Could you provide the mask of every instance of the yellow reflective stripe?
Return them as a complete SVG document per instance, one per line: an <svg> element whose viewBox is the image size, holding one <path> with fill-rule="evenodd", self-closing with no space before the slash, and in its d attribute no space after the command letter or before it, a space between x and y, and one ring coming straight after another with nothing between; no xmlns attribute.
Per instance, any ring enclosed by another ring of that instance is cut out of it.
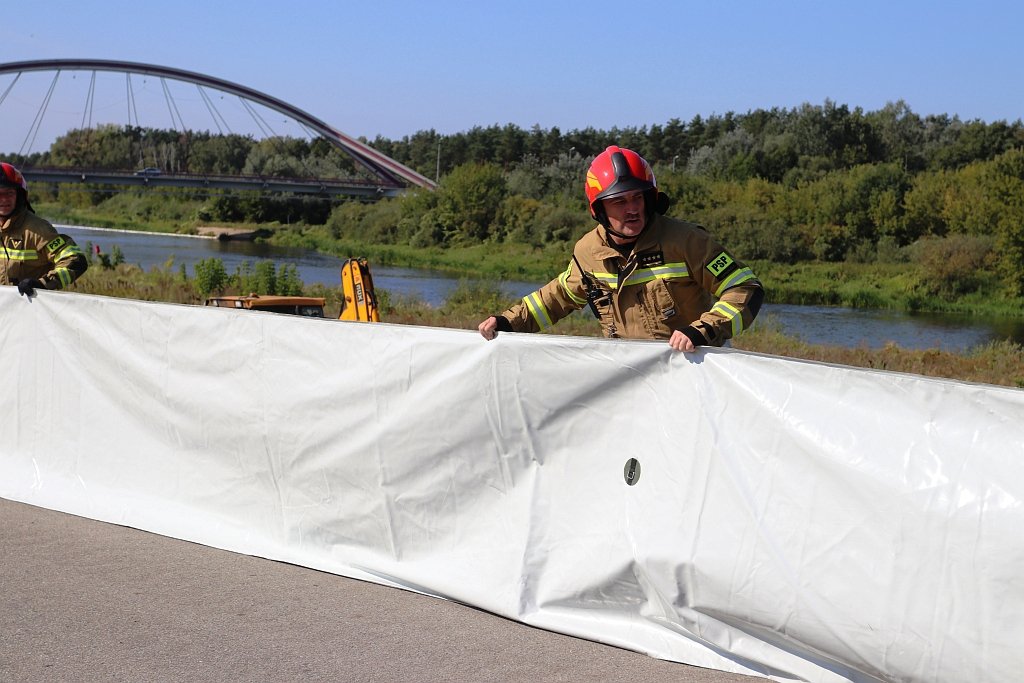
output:
<svg viewBox="0 0 1024 683"><path fill-rule="evenodd" d="M617 288L618 278L616 274L601 272L594 272L593 275L596 279L603 283L613 290Z"/></svg>
<svg viewBox="0 0 1024 683"><path fill-rule="evenodd" d="M523 298L523 302L526 307L541 329L544 329L553 325L550 315L543 302L540 296L540 292L538 290Z"/></svg>
<svg viewBox="0 0 1024 683"><path fill-rule="evenodd" d="M732 332L733 337L737 336L743 329L743 323L740 309L730 303L723 301L718 301L712 308L710 312L715 313L723 317L726 321L731 322Z"/></svg>
<svg viewBox="0 0 1024 683"><path fill-rule="evenodd" d="M58 261L77 255L83 255L83 253L77 245L68 245L66 248L62 249L59 253L54 256L54 261Z"/></svg>
<svg viewBox="0 0 1024 683"><path fill-rule="evenodd" d="M5 255L9 261L28 261L35 260L40 258L39 253L35 250L25 250L5 249Z"/></svg>
<svg viewBox="0 0 1024 683"><path fill-rule="evenodd" d="M629 276L624 284L641 284L658 279L664 280L688 277L689 273L686 263L671 263L663 265L646 268L638 269Z"/></svg>
<svg viewBox="0 0 1024 683"><path fill-rule="evenodd" d="M735 272L722 282L715 292L715 297L720 297L725 290L751 280L757 279L750 268L743 268Z"/></svg>
<svg viewBox="0 0 1024 683"><path fill-rule="evenodd" d="M61 288L64 288L71 284L72 280L72 275L69 269L64 267L59 267L53 271L57 276L61 283Z"/></svg>
<svg viewBox="0 0 1024 683"><path fill-rule="evenodd" d="M568 287L567 280L571 273L572 264L571 261L567 268L558 278L559 282L567 296L575 303L578 305L582 305L586 303L586 299L578 296Z"/></svg>

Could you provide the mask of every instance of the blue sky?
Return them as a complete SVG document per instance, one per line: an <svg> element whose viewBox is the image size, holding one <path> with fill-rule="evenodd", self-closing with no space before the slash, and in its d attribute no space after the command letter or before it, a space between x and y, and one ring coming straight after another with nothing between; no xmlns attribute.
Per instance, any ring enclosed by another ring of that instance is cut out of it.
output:
<svg viewBox="0 0 1024 683"><path fill-rule="evenodd" d="M294 1L273 3L226 0L151 2L35 0L8 8L3 24L4 61L62 58L120 59L186 69L241 84L291 103L352 136L399 138L428 128L446 134L494 124L562 129L642 126L707 115L832 101L871 111L902 98L916 114L947 114L990 122L1023 118L1024 4L1007 1L946 2L762 0L648 2L518 2ZM34 113L33 96L21 94L0 106L7 133L0 131L0 150L15 152ZM2 77L0 95L11 79Z"/></svg>

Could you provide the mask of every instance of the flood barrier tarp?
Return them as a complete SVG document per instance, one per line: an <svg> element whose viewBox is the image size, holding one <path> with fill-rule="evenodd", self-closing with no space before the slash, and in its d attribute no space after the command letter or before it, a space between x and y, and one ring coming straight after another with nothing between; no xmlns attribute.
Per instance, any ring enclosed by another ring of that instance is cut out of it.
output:
<svg viewBox="0 0 1024 683"><path fill-rule="evenodd" d="M1012 681L1024 670L1024 391L792 360L725 349L680 355L663 343L505 334L487 343L473 331L347 322L49 292L27 299L0 287L1 371L7 397L0 415L0 497L466 603L531 625L690 664L788 681Z"/></svg>

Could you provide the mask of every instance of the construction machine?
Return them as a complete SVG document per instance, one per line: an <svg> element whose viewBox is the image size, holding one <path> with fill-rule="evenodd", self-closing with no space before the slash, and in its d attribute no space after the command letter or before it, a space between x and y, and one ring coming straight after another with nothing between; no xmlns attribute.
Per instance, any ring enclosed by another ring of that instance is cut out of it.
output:
<svg viewBox="0 0 1024 683"><path fill-rule="evenodd" d="M376 322L380 321L376 298L367 259L363 258L349 258L342 264L341 275L343 294L339 319L357 321Z"/></svg>
<svg viewBox="0 0 1024 683"><path fill-rule="evenodd" d="M363 258L348 258L341 267L342 296L339 320L375 322L380 321L376 298L367 259ZM324 311L325 299L318 297L263 295L253 293L248 295L231 295L206 298L205 305L210 306L264 311L312 317L325 317Z"/></svg>
<svg viewBox="0 0 1024 683"><path fill-rule="evenodd" d="M270 312L321 318L325 317L324 311L325 299L317 297L266 295L259 295L254 293L247 295L232 295L206 298L205 305L209 306L266 311Z"/></svg>

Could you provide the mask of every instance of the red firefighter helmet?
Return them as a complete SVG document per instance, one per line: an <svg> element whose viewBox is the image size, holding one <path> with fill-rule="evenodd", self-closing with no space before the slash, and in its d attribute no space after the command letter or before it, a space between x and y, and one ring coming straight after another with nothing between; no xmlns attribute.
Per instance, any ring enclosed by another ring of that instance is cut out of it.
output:
<svg viewBox="0 0 1024 683"><path fill-rule="evenodd" d="M30 212L32 208L28 201L27 183L23 175L17 168L10 164L5 162L0 162L0 187L9 187L14 188L17 192L17 200L15 212L21 209L22 206L27 207Z"/></svg>
<svg viewBox="0 0 1024 683"><path fill-rule="evenodd" d="M591 213L603 225L606 220L601 200L636 191L644 192L647 213L651 215L657 205L658 193L656 180L653 172L647 161L634 151L612 145L594 159L586 175L585 189Z"/></svg>
<svg viewBox="0 0 1024 683"><path fill-rule="evenodd" d="M27 184L22 173L17 168L10 164L5 162L0 162L0 186L12 187L23 190L27 195Z"/></svg>

